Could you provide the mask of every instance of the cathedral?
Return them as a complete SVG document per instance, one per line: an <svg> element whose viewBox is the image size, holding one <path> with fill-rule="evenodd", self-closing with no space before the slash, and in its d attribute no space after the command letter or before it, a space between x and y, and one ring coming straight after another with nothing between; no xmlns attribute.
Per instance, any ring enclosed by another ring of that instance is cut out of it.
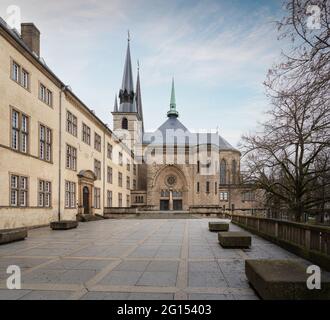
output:
<svg viewBox="0 0 330 320"><path fill-rule="evenodd" d="M240 170L240 152L232 146L216 132L190 132L180 120L176 102L174 79L172 81L169 109L165 120L155 132L146 132L144 122L139 67L137 73L137 82L134 90L130 48L130 39L128 42L122 84L119 93L119 104L116 96L113 112L113 129L115 133L133 152L139 168L138 175L137 189L131 191L131 205L142 210L167 211L216 212L226 210L243 210L258 207L255 192L251 186L242 185Z"/></svg>
<svg viewBox="0 0 330 320"><path fill-rule="evenodd" d="M194 213L218 213L227 210L252 210L260 206L257 193L252 186L242 184L240 160L241 154L215 131L192 132L184 125L176 102L175 87L173 79L168 111L159 109L160 114L164 113L164 120L155 132L147 132L144 124L140 70L134 86L129 39L127 47L122 83L112 111L113 129L97 116L97 110L92 110L73 91L70 86L62 81L45 62L40 51L40 30L32 23L22 23L20 33L10 27L0 17L0 182L0 229L43 226L57 220L74 220L82 216L102 216L108 213L121 213L163 211Z"/></svg>

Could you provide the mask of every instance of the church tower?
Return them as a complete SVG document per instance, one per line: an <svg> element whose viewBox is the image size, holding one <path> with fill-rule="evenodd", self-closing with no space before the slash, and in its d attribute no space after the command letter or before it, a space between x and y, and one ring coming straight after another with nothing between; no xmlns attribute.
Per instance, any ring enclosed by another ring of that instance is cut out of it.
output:
<svg viewBox="0 0 330 320"><path fill-rule="evenodd" d="M136 145L142 141L143 129L143 120L142 103L140 82L139 69L138 70L136 93L134 91L133 77L130 50L130 38L128 35L128 40L122 84L119 94L119 106L116 95L114 106L114 109L112 113L113 117L113 129L117 136L133 151Z"/></svg>

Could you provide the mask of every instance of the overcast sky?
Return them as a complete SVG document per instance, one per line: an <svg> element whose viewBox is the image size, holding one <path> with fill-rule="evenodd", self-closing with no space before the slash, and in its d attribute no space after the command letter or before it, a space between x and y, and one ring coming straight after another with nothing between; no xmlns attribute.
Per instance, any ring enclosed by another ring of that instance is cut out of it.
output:
<svg viewBox="0 0 330 320"><path fill-rule="evenodd" d="M120 88L127 42L127 30L130 29L133 70L136 78L136 61L140 59L142 95L146 130L155 129L165 121L170 99L171 77L175 77L177 105L181 120L185 126L191 129L210 129L220 127L220 134L233 145L236 146L242 134L256 129L257 122L264 117L264 112L269 106L262 83L265 79L267 71L279 58L283 43L278 41L276 28L273 22L283 15L281 0L211 0L207 1L135 0L59 0L55 1L35 0L20 0L12 1L0 0L0 16L5 17L7 6L14 4L20 7L23 22L34 22L41 32L41 54L50 68L105 122L112 126L112 117L110 113L113 108L114 97Z"/></svg>

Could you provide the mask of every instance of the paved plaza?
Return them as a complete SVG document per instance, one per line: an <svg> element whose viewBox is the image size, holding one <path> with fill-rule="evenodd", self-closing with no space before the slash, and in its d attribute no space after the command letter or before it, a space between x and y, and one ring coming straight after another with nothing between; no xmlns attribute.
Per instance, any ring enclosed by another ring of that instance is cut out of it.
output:
<svg viewBox="0 0 330 320"><path fill-rule="evenodd" d="M287 259L297 259L307 264L304 260L265 240L253 235L251 249L224 249L218 244L217 233L213 233L208 230L208 221L219 221L219 219L156 219L152 220L124 219L122 220L105 220L87 223L80 223L77 229L66 231L53 231L47 227L29 231L29 237L24 241L0 246L0 299L84 299L122 299L126 300L143 299L200 299L204 300L243 299L259 299L248 284L244 270L244 260L250 258ZM18 265L22 272L22 290L6 290L6 270L9 265ZM230 223L230 231L237 231L242 229Z"/></svg>

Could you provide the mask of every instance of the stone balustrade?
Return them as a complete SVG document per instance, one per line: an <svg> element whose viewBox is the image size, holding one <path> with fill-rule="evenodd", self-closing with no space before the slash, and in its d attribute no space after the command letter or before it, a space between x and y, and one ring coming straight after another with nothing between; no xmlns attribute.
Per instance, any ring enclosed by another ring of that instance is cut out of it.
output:
<svg viewBox="0 0 330 320"><path fill-rule="evenodd" d="M314 262L328 270L330 270L330 227L311 225L300 223L259 217L233 214L231 215L232 223L236 224L271 241L300 256Z"/></svg>

